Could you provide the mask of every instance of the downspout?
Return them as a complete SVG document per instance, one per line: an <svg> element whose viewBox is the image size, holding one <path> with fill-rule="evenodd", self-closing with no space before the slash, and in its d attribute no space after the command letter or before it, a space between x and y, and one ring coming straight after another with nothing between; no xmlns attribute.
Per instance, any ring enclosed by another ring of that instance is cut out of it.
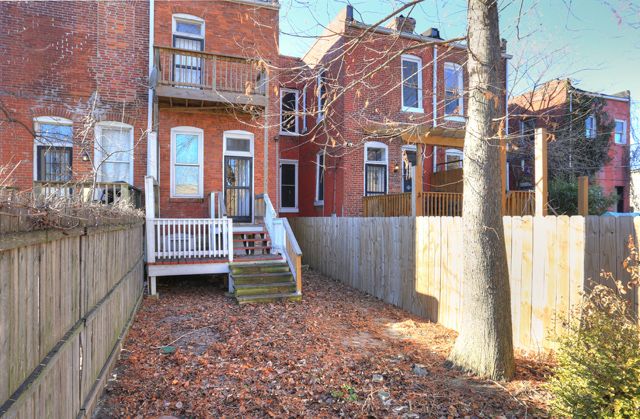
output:
<svg viewBox="0 0 640 419"><path fill-rule="evenodd" d="M150 85L148 91L147 129L147 176L152 176L156 181L158 177L157 162L157 133L153 131L153 115L154 87ZM151 76L154 69L154 14L155 10L154 0L150 0L149 5L149 63L148 67L149 80Z"/></svg>
<svg viewBox="0 0 640 419"><path fill-rule="evenodd" d="M432 105L433 109L433 127L437 127L437 78L437 67L438 49L437 45L434 45L433 66L433 85L432 87L433 93ZM437 165L437 146L432 146L432 160L433 164L432 173L436 173ZM422 158L422 156L419 157Z"/></svg>
<svg viewBox="0 0 640 419"><path fill-rule="evenodd" d="M508 142L509 132L509 112L508 108L509 96L509 58L506 58L505 61L505 136ZM506 191L508 192L510 189L510 175L509 170L510 166L507 158L506 161Z"/></svg>
<svg viewBox="0 0 640 419"><path fill-rule="evenodd" d="M266 101L264 111L264 115L263 119L264 125L264 131L263 172L263 193L268 195L268 179L269 175L268 164L268 153L269 135L268 120L267 120L269 113L269 87L271 79L267 72L267 80L265 90ZM279 156L276 156L276 162L279 167ZM277 203L276 206L279 210L279 206Z"/></svg>

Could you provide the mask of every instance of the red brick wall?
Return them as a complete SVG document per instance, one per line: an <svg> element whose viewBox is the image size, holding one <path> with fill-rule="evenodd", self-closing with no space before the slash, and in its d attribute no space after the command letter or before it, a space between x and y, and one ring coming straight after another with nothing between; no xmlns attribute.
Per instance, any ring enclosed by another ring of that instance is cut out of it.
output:
<svg viewBox="0 0 640 419"><path fill-rule="evenodd" d="M148 6L146 2L4 2L0 3L0 73L3 79L0 91L0 101L11 117L20 123L0 123L0 165L11 166L12 170L8 183L28 190L33 184L33 118L40 116L57 116L72 119L75 138L73 162L74 178L80 180L90 175L91 167L80 158L84 147L93 155L93 129L89 130L87 141L80 145L84 117L92 113L96 121L112 120L125 122L134 126L136 145L134 153L135 185L142 186L146 167L146 138L142 134L146 129L148 54Z"/></svg>

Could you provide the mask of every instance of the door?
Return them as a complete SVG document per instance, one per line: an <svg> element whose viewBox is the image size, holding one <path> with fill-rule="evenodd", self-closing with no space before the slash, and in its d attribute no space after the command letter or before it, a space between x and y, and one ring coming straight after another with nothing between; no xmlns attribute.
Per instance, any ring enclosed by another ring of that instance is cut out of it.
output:
<svg viewBox="0 0 640 419"><path fill-rule="evenodd" d="M224 186L225 204L228 216L232 218L235 222L251 222L252 216L252 158L248 157L229 156L225 156L224 169L225 167L224 180Z"/></svg>
<svg viewBox="0 0 640 419"><path fill-rule="evenodd" d="M177 86L186 87L196 87L202 85L202 59L196 56L175 54L174 57L173 80ZM202 51L203 45L203 40L199 39L193 39L174 35L173 43L175 48L193 51Z"/></svg>

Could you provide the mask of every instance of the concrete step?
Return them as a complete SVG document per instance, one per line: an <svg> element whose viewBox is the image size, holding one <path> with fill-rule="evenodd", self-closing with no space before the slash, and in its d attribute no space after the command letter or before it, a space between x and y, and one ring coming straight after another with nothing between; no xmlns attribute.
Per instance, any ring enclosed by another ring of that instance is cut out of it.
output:
<svg viewBox="0 0 640 419"><path fill-rule="evenodd" d="M288 282L293 282L293 275L288 271L281 271L283 272L257 273L238 274L232 273L231 276L233 280L235 285L266 284Z"/></svg>
<svg viewBox="0 0 640 419"><path fill-rule="evenodd" d="M278 293L276 294L267 294L256 296L238 296L237 300L239 304L258 303L265 303L283 301L302 301L302 296L294 293Z"/></svg>
<svg viewBox="0 0 640 419"><path fill-rule="evenodd" d="M292 281L288 281L286 282L276 282L265 284L241 284L235 283L235 293L236 297L249 296L254 296L278 294L296 293L296 284Z"/></svg>

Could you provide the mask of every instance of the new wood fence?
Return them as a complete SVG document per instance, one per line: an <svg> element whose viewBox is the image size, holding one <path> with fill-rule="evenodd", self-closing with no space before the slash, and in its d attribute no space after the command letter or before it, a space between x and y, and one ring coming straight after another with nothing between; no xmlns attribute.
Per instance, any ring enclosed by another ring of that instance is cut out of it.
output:
<svg viewBox="0 0 640 419"><path fill-rule="evenodd" d="M70 230L52 230L6 234L0 236L0 416L8 418L56 418L89 417L105 382L110 368L117 357L122 340L142 295L143 273L143 234L142 223Z"/></svg>
<svg viewBox="0 0 640 419"><path fill-rule="evenodd" d="M303 251L305 263L322 273L406 310L455 330L459 327L463 310L462 299L465 289L463 278L464 240L465 230L461 217L442 217L346 218L291 218L291 225ZM571 310L580 300L580 293L593 285L590 278L598 282L601 269L610 272L625 283L630 279L622 264L627 255L627 240L630 234L636 239L640 230L640 217L535 217L520 217L504 217L505 237L509 266L514 343L520 348L535 349L553 347L553 336L561 326L561 321L569 318ZM638 289L628 295L636 312L638 308Z"/></svg>

